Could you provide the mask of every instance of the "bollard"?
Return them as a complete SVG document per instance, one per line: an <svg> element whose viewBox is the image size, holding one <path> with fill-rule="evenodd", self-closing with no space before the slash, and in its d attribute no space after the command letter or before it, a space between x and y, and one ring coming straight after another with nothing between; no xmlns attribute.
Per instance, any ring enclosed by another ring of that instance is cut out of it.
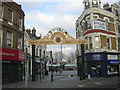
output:
<svg viewBox="0 0 120 90"><path fill-rule="evenodd" d="M88 80L91 80L90 74L88 74Z"/></svg>
<svg viewBox="0 0 120 90"><path fill-rule="evenodd" d="M53 80L53 75L51 75L51 83Z"/></svg>

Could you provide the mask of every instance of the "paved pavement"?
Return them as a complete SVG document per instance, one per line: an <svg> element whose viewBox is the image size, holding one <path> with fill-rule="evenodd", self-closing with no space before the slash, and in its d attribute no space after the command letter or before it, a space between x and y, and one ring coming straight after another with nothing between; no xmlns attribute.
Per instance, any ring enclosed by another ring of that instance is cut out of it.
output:
<svg viewBox="0 0 120 90"><path fill-rule="evenodd" d="M67 71L65 72L64 70L64 72L60 74L54 73L53 79L54 78L52 82L51 81L50 76L51 76L49 71L49 75L44 77L44 80L43 78L41 83L38 76L38 79L37 80L32 82L31 80L28 80L27 88L120 88L120 77L117 76L115 77L102 78L98 77L91 77L91 80L85 79L87 80L81 80L80 81L79 76L77 76L75 71ZM25 81L20 81L22 82L12 83L14 84L3 85L2 88L26 88ZM74 76L69 76L72 75Z"/></svg>

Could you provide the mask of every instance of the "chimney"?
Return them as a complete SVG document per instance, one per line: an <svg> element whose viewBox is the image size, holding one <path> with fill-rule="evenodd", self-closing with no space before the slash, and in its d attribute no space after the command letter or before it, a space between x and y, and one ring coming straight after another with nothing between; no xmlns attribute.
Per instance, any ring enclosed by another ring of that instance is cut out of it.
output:
<svg viewBox="0 0 120 90"><path fill-rule="evenodd" d="M30 31L32 30L28 29L25 31L29 34L32 32Z"/></svg>
<svg viewBox="0 0 120 90"><path fill-rule="evenodd" d="M111 6L110 8L108 3L105 3L103 6L104 9L111 12Z"/></svg>
<svg viewBox="0 0 120 90"><path fill-rule="evenodd" d="M36 35L36 31L35 27L33 27L32 32L32 36L35 37Z"/></svg>

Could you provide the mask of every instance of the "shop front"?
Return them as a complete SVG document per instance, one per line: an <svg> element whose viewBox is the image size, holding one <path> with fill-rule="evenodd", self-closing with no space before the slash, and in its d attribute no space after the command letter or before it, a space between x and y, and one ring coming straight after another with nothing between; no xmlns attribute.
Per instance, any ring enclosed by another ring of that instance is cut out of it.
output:
<svg viewBox="0 0 120 90"><path fill-rule="evenodd" d="M22 51L14 49L4 48L0 48L1 50L0 55L1 59L0 57L1 60L0 61L2 64L2 82L3 86L4 84L8 84L20 81L22 81L24 76L24 67L25 57L25 53Z"/></svg>
<svg viewBox="0 0 120 90"><path fill-rule="evenodd" d="M119 64L118 55L114 55L108 54L107 57L108 64L107 67L107 74L110 76L119 75Z"/></svg>
<svg viewBox="0 0 120 90"><path fill-rule="evenodd" d="M115 54L111 53L112 54L108 53L89 53L87 54L86 55L86 68L87 74L89 74L93 77L106 77L110 75L113 75L118 74L118 64L119 66L118 59L118 55L114 53Z"/></svg>

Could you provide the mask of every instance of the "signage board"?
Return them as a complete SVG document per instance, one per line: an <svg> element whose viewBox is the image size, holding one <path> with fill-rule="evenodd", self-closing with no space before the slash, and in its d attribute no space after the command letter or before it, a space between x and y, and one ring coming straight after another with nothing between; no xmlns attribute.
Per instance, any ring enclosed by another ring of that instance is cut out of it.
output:
<svg viewBox="0 0 120 90"><path fill-rule="evenodd" d="M107 55L107 59L110 60L118 60L118 55Z"/></svg>
<svg viewBox="0 0 120 90"><path fill-rule="evenodd" d="M93 29L97 29L106 30L106 23L101 21L93 21Z"/></svg>
<svg viewBox="0 0 120 90"><path fill-rule="evenodd" d="M25 61L25 53L22 51L14 49L4 48L0 48L1 52L0 53L1 60L8 60L21 61Z"/></svg>
<svg viewBox="0 0 120 90"><path fill-rule="evenodd" d="M105 54L87 54L86 56L87 60L91 61L95 61L106 60L105 56L107 55Z"/></svg>
<svg viewBox="0 0 120 90"><path fill-rule="evenodd" d="M107 61L111 64L119 64L119 61L117 60L109 60Z"/></svg>

